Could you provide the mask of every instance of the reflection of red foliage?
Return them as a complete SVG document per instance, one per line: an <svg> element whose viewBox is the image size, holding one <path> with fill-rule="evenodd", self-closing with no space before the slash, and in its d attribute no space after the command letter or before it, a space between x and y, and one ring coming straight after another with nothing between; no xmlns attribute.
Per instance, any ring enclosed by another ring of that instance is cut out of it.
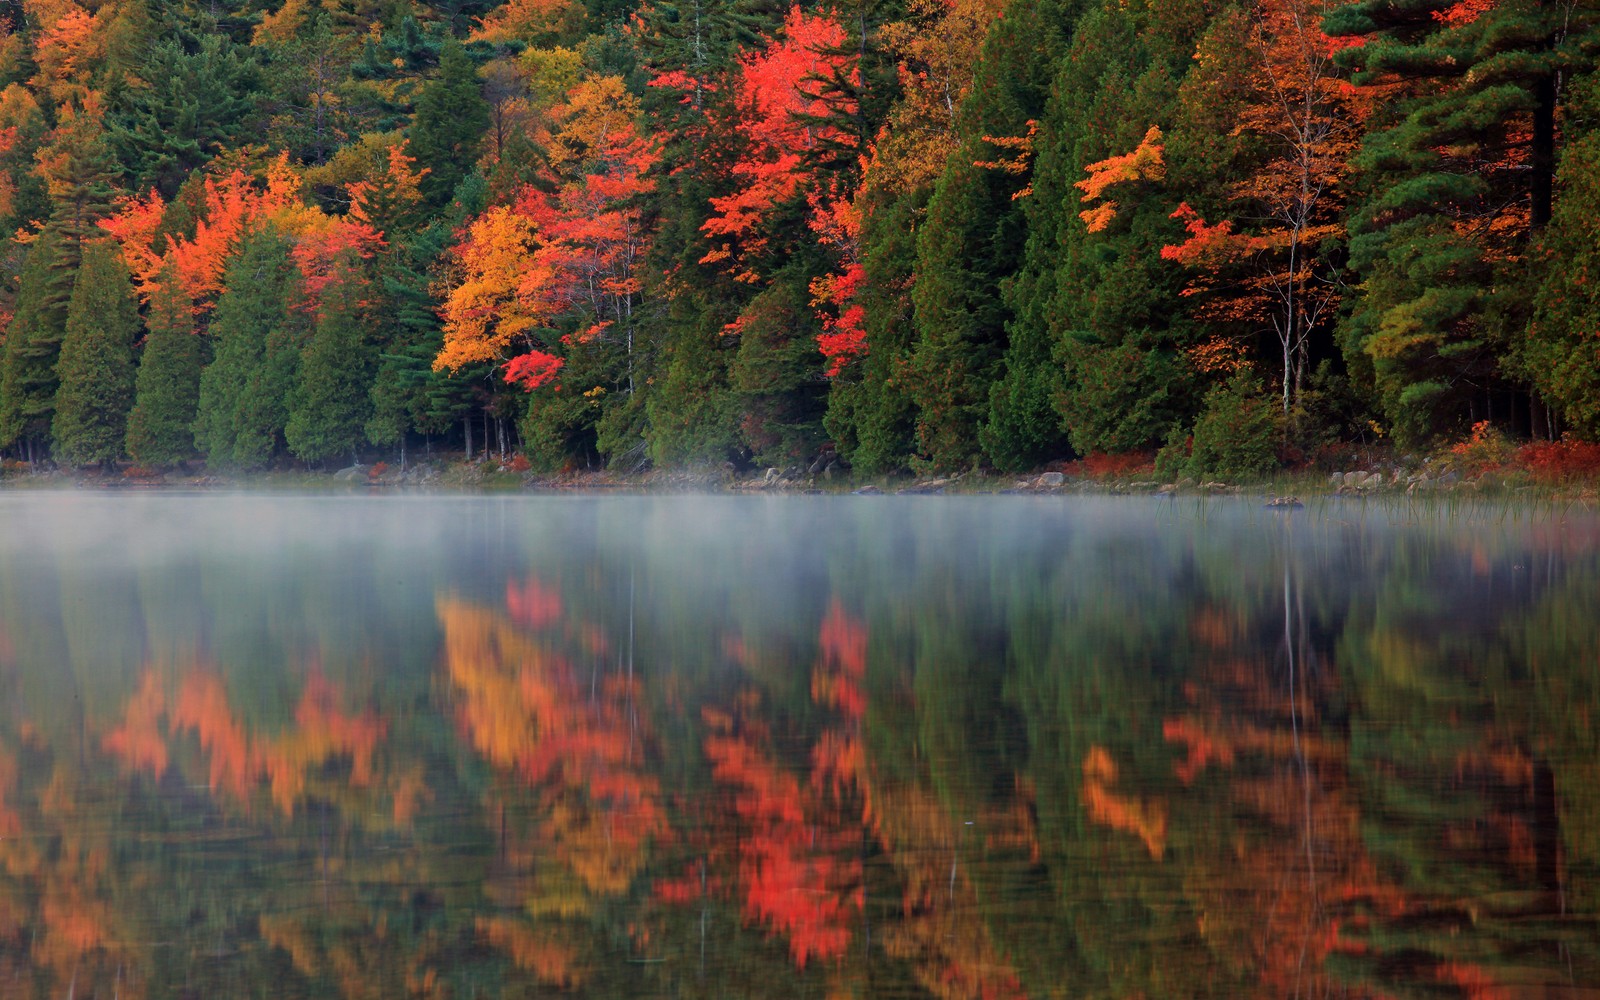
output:
<svg viewBox="0 0 1600 1000"><path fill-rule="evenodd" d="M865 674L867 634L864 626L857 620L845 613L839 602L835 600L821 626L820 639L822 660L812 675L812 696L817 703L835 708L848 719L859 720L864 712L864 697L859 686Z"/></svg>
<svg viewBox="0 0 1600 1000"><path fill-rule="evenodd" d="M561 616L563 607L559 590L545 585L535 577L531 577L520 587L513 581L508 581L506 587L506 609L512 619L531 628L543 629L557 621Z"/></svg>
<svg viewBox="0 0 1600 1000"><path fill-rule="evenodd" d="M850 940L850 926L862 903L859 859L843 860L826 848L840 835L814 820L809 822L802 807L802 793L797 777L776 766L752 741L749 731L740 731L728 717L708 710L705 719L712 732L704 744L716 781L735 790L735 812L749 827L739 843L741 881L745 888L745 905L748 916L787 936L793 961L803 967L810 958L833 959L843 954Z"/></svg>
<svg viewBox="0 0 1600 1000"><path fill-rule="evenodd" d="M1189 719L1175 718L1166 720L1163 724L1163 735L1168 742L1185 744L1190 752L1187 759L1175 765L1174 772L1185 785L1191 784L1201 771L1213 762L1224 767L1231 766L1234 758L1232 746L1216 739Z"/></svg>

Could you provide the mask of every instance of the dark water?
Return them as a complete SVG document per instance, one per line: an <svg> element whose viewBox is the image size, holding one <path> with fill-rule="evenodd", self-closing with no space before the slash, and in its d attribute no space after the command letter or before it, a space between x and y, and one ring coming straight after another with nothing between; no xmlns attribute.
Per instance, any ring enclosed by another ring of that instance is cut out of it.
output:
<svg viewBox="0 0 1600 1000"><path fill-rule="evenodd" d="M350 499L0 494L0 998L988 997L1600 997L1600 522L1575 512L1327 505L1285 515L1240 503L1002 497Z"/></svg>

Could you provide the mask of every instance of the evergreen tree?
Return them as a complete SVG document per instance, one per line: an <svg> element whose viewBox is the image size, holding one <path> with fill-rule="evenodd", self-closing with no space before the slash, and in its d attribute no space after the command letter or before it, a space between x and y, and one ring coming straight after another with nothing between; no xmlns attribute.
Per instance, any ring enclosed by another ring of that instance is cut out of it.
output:
<svg viewBox="0 0 1600 1000"><path fill-rule="evenodd" d="M862 228L863 268L867 279L862 293L868 349L865 357L832 380L824 425L842 457L858 472L873 474L901 470L915 449L916 411L906 373L914 332L910 290L916 251L916 223L926 202L926 192L914 192L898 197L877 197L870 192Z"/></svg>
<svg viewBox="0 0 1600 1000"><path fill-rule="evenodd" d="M1331 13L1324 24L1328 34L1363 37L1364 43L1341 53L1357 70L1356 83L1386 85L1401 92L1367 135L1355 163L1360 176L1359 199L1349 223L1351 261L1365 285L1344 327L1344 349L1354 365L1369 366L1397 440L1412 443L1495 415L1495 397L1501 396L1501 416L1508 416L1506 372L1500 361L1521 332L1531 291L1522 262L1532 236L1553 218L1562 80L1591 69L1598 22L1594 10L1543 3L1442 4L1431 0L1364 0Z"/></svg>
<svg viewBox="0 0 1600 1000"><path fill-rule="evenodd" d="M208 342L196 331L192 305L177 276L176 268L170 265L161 274L150 301L146 323L147 332L136 379L134 406L128 418L126 452L141 466L173 466L195 455L193 427L199 400L199 384Z"/></svg>
<svg viewBox="0 0 1600 1000"><path fill-rule="evenodd" d="M124 89L107 116L109 140L134 189L142 191L153 186L170 199L190 172L242 138L253 119L259 82L255 62L222 35L202 36L191 53L180 38L168 37L149 48L135 73L146 86Z"/></svg>
<svg viewBox="0 0 1600 1000"><path fill-rule="evenodd" d="M940 177L918 235L917 279L913 294L918 339L911 355L912 393L918 407L918 445L923 455L939 468L972 466L982 455L978 429L988 414L990 385L1000 376L1009 311L997 291L1021 267L1027 229L1018 201L1027 179L1018 172L979 165L997 160L993 137L1022 140L1043 112L1054 62L1065 42L1068 10L1054 0L1042 4L1019 1L1011 4L985 40L971 93L960 112L963 142Z"/></svg>
<svg viewBox="0 0 1600 1000"><path fill-rule="evenodd" d="M369 282L361 272L360 262L348 257L336 266L336 274L322 292L315 324L301 355L298 380L284 432L290 452L306 462L353 455L363 441L365 425L372 411L369 395L376 356L364 300Z"/></svg>
<svg viewBox="0 0 1600 1000"><path fill-rule="evenodd" d="M1156 445L1197 405L1193 370L1182 353L1195 334L1182 308L1180 272L1160 256L1162 246L1179 240L1181 229L1168 218L1176 200L1149 181L1120 189L1115 217L1093 229L1080 217L1082 189L1088 165L1135 150L1151 126L1170 125L1179 112L1174 98L1206 20L1202 4L1181 2L1159 4L1100 4L1084 12L1075 24L1071 44L1056 67L1051 100L1042 121L1033 193L1027 200L1029 234L1024 265L1005 296L1013 308L1004 376L992 392L985 442L993 461L1002 466L1024 466L1059 448L1062 429L1076 452L1124 452ZM1048 402L1058 417L1056 426L1040 408ZM1168 165L1169 178L1183 173L1180 165Z"/></svg>
<svg viewBox="0 0 1600 1000"><path fill-rule="evenodd" d="M63 271L59 264L63 254L59 231L48 227L30 248L22 270L15 312L6 334L3 357L0 361L0 446L18 446L19 452L32 460L43 457L48 439L58 383L56 367L67 318L67 297L61 294Z"/></svg>
<svg viewBox="0 0 1600 1000"><path fill-rule="evenodd" d="M211 317L209 331L215 342L214 358L201 374L195 429L196 445L211 466L250 469L264 467L279 452L303 337L301 315L292 305L299 299L300 278L290 259L288 242L270 227L247 237L224 275L225 288Z"/></svg>
<svg viewBox="0 0 1600 1000"><path fill-rule="evenodd" d="M72 465L110 464L123 454L128 413L133 401L135 376L132 352L141 327L129 272L114 241L102 240L86 245L71 298L57 367L59 382L51 425L56 459Z"/></svg>
<svg viewBox="0 0 1600 1000"><path fill-rule="evenodd" d="M451 39L440 50L438 76L425 87L417 101L415 114L409 133L411 152L429 172L422 180L422 190L429 204L439 206L450 200L457 186L473 167L483 137L489 126L489 110L474 64L463 46Z"/></svg>

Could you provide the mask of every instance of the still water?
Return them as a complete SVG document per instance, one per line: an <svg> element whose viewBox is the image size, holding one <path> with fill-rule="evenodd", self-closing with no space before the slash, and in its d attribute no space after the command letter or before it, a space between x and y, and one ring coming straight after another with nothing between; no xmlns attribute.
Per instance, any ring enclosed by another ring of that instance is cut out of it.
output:
<svg viewBox="0 0 1600 1000"><path fill-rule="evenodd" d="M1600 522L1575 512L1337 504L1282 514L1242 502L1024 497L689 497L341 498L13 493L0 495L0 998L984 997L1600 997Z"/></svg>

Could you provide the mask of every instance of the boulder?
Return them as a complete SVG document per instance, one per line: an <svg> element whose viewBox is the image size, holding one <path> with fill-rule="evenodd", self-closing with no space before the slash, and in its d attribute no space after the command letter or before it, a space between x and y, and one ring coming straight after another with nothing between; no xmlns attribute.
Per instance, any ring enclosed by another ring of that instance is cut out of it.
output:
<svg viewBox="0 0 1600 1000"><path fill-rule="evenodd" d="M1046 472L1041 475L1038 481L1041 486L1053 487L1062 485L1065 480L1064 474L1060 472Z"/></svg>

